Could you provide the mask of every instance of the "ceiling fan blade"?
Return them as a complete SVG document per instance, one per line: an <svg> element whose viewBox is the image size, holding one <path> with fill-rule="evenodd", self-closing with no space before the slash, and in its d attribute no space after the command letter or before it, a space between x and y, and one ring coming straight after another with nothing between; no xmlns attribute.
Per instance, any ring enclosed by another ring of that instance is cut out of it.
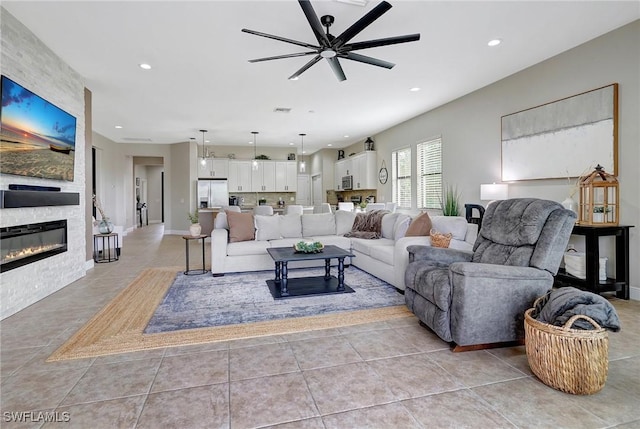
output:
<svg viewBox="0 0 640 429"><path fill-rule="evenodd" d="M297 45L311 49L317 50L321 47L298 41L282 37L252 30L247 29L243 29L240 31L247 33L259 36L276 40Z"/></svg>
<svg viewBox="0 0 640 429"><path fill-rule="evenodd" d="M352 43L344 45L340 50L342 52L347 52L355 50L364 49L395 44L410 42L420 40L420 33L407 35L391 37L366 41Z"/></svg>
<svg viewBox="0 0 640 429"><path fill-rule="evenodd" d="M333 44L334 48L339 48L346 43L363 30L369 25L389 10L393 6L385 1L383 1L347 29L341 34L334 39Z"/></svg>
<svg viewBox="0 0 640 429"><path fill-rule="evenodd" d="M303 52L299 53L287 54L275 56L261 58L249 60L247 60L251 63L266 61L272 60L289 58L309 55L316 54L317 54L316 50L311 52Z"/></svg>
<svg viewBox="0 0 640 429"><path fill-rule="evenodd" d="M309 0L299 0L299 3L308 21L319 44L323 47L329 47L331 44L327 36L324 31L321 23L314 9Z"/></svg>
<svg viewBox="0 0 640 429"><path fill-rule="evenodd" d="M368 64L377 66L389 69L393 68L396 64L389 62L371 57L358 54L351 52L346 53L337 55L341 58L343 58Z"/></svg>
<svg viewBox="0 0 640 429"><path fill-rule="evenodd" d="M289 80L293 80L297 79L300 75L312 66L321 60L323 58L319 55L315 57L307 63L301 68L288 78Z"/></svg>
<svg viewBox="0 0 640 429"><path fill-rule="evenodd" d="M327 58L328 62L338 81L342 81L346 80L346 77L337 57L330 57L332 58Z"/></svg>

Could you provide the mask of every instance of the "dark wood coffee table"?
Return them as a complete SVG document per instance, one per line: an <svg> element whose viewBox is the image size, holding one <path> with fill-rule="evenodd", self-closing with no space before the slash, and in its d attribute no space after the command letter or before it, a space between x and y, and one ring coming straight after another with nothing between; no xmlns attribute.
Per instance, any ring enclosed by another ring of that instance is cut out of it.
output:
<svg viewBox="0 0 640 429"><path fill-rule="evenodd" d="M334 245L326 245L321 253L298 253L291 247L267 248L268 252L275 262L275 279L266 281L272 295L276 299L325 294L353 293L355 291L344 283L344 257L355 257L352 253ZM325 259L325 276L297 278L288 278L288 262L317 260ZM330 272L330 261L334 258L338 259L338 277L332 276Z"/></svg>

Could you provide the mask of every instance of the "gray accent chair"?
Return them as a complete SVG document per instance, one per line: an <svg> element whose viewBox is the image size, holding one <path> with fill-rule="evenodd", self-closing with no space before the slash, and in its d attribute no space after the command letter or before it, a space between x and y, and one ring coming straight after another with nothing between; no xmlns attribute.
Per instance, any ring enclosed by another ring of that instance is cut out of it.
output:
<svg viewBox="0 0 640 429"><path fill-rule="evenodd" d="M408 247L409 263L405 273L405 300L408 307L423 323L445 341L453 343L455 351L460 351L499 346L521 341L523 329L523 312L532 306L534 300L551 289L576 219L575 213L562 207L559 203L540 199L523 198L496 201L489 204L484 215L482 225L472 251L413 245Z"/></svg>

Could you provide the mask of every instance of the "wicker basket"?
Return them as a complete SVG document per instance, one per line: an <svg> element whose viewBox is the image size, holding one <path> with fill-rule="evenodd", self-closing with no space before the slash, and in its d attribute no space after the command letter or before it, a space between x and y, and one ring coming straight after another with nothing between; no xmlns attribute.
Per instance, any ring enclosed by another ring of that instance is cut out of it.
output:
<svg viewBox="0 0 640 429"><path fill-rule="evenodd" d="M608 366L608 333L589 317L582 315L576 315L567 321L563 328L538 321L531 316L534 308L525 311L525 344L528 361L532 371L543 383L558 390L573 394L592 394L601 390L607 380ZM596 329L590 330L571 329L573 322L580 317L592 323Z"/></svg>

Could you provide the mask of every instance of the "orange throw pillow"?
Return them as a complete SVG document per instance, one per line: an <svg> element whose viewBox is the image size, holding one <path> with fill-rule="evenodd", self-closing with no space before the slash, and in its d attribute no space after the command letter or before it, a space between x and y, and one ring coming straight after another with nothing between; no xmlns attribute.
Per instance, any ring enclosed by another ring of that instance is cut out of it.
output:
<svg viewBox="0 0 640 429"><path fill-rule="evenodd" d="M227 221L229 225L229 242L237 242L254 240L255 236L255 230L253 214L251 213L241 213L225 210L227 217Z"/></svg>
<svg viewBox="0 0 640 429"><path fill-rule="evenodd" d="M432 247L448 248L452 237L452 233L443 234L431 229L430 235Z"/></svg>
<svg viewBox="0 0 640 429"><path fill-rule="evenodd" d="M413 219L408 228L405 236L429 236L430 232L432 228L432 222L427 212L423 212Z"/></svg>

